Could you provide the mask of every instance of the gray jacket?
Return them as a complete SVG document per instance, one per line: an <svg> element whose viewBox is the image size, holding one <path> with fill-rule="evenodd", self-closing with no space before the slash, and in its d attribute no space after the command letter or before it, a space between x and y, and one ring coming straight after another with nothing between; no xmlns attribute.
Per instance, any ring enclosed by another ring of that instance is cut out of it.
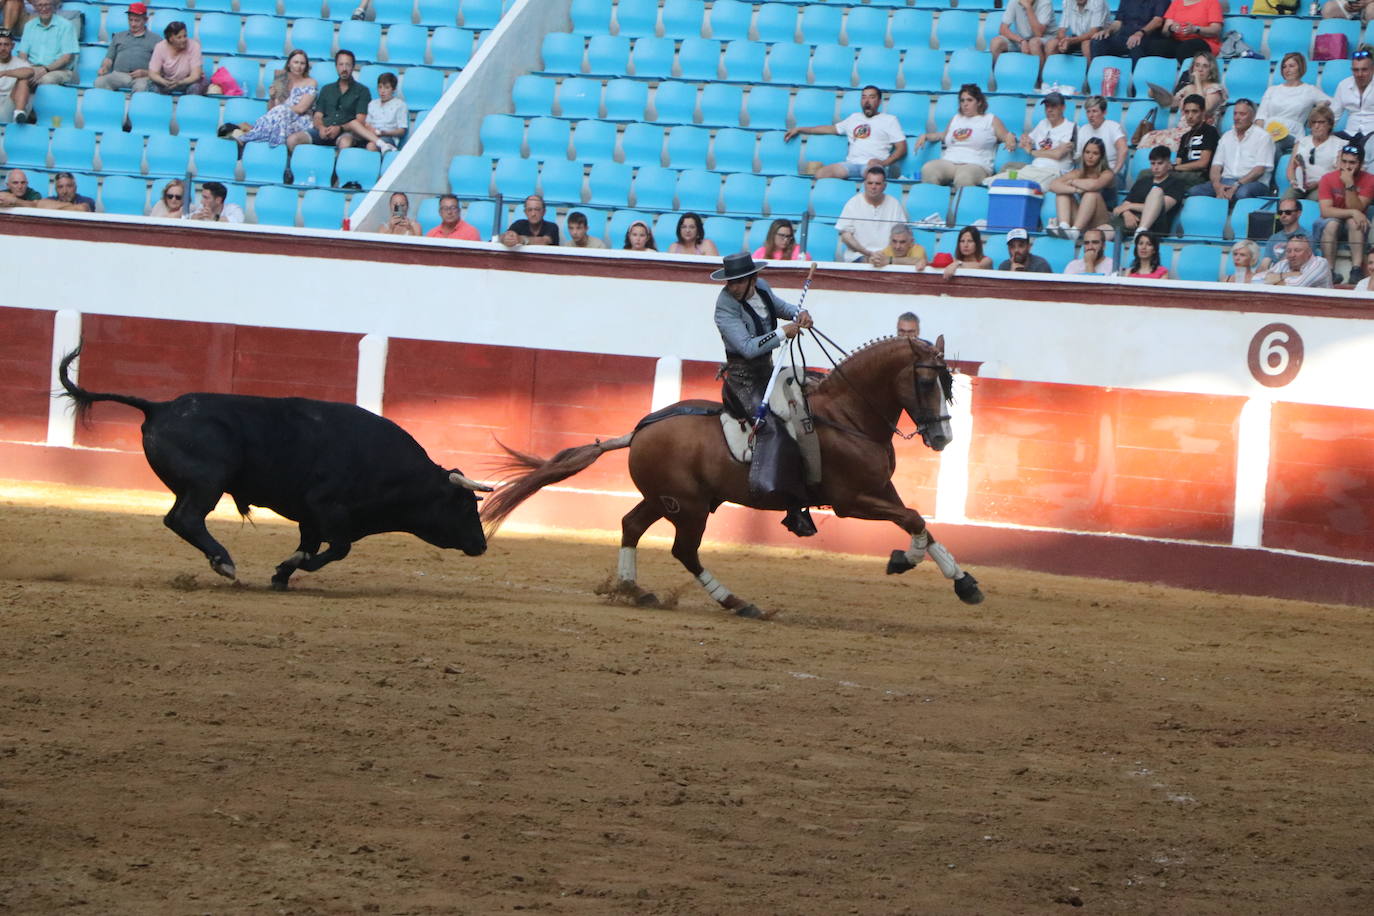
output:
<svg viewBox="0 0 1374 916"><path fill-rule="evenodd" d="M781 345L786 338L777 329L777 319L792 319L800 314L801 309L777 296L765 280L760 277L757 281L757 289L761 299L769 308L770 320L760 319L751 307L738 301L723 287L718 296L715 311L715 322L723 340L727 356L753 360L763 357L771 364L771 351Z"/></svg>

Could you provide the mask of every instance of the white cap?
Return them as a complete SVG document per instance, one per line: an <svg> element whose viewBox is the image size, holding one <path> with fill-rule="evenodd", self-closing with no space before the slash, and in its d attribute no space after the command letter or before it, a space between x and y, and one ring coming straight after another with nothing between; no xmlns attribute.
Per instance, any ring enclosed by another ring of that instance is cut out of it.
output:
<svg viewBox="0 0 1374 916"><path fill-rule="evenodd" d="M1012 228L1007 234L1006 239L1008 243L1014 240L1024 240L1029 241L1029 237L1027 231L1023 228Z"/></svg>

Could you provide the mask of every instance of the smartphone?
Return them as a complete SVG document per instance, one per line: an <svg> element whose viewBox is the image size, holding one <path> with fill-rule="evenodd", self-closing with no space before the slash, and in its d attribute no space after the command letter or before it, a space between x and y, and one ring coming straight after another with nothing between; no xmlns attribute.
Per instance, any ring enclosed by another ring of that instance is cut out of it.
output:
<svg viewBox="0 0 1374 916"><path fill-rule="evenodd" d="M397 218L405 218L406 214L406 209L404 204L395 204L392 209L393 216Z"/></svg>

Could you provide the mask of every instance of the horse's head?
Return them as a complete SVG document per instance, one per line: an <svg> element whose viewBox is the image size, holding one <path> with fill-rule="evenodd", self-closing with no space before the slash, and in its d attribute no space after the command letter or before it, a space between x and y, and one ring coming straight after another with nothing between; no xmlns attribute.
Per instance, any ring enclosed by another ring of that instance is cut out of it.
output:
<svg viewBox="0 0 1374 916"><path fill-rule="evenodd" d="M898 375L898 399L916 426L924 443L937 452L943 450L953 439L947 405L952 400L953 378L944 358L944 340L942 334L933 345L914 338L907 338L912 354L912 365Z"/></svg>

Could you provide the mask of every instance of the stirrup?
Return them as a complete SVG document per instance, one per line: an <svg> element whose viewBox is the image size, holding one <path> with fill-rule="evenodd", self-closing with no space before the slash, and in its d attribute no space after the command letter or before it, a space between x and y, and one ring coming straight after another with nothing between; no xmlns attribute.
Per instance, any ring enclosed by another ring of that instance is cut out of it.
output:
<svg viewBox="0 0 1374 916"><path fill-rule="evenodd" d="M799 537L808 537L817 534L817 529L810 515L808 507L794 507L788 509L782 525L795 535Z"/></svg>

